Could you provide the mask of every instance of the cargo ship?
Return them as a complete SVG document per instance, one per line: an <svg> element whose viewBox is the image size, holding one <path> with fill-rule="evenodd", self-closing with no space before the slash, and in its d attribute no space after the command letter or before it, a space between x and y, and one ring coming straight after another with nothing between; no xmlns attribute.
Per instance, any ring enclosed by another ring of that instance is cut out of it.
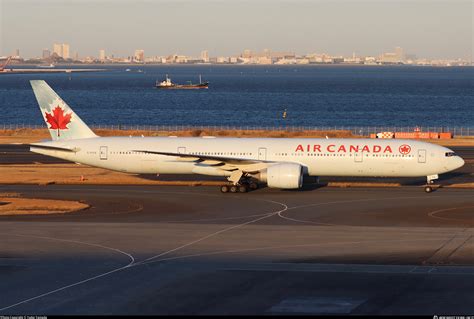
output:
<svg viewBox="0 0 474 319"><path fill-rule="evenodd" d="M35 67L42 68L54 68L55 66L56 65L52 63L48 65L46 64L40 64Z"/></svg>
<svg viewBox="0 0 474 319"><path fill-rule="evenodd" d="M208 86L209 82L202 82L201 79L201 75L199 78L199 84L191 84L193 83L185 84L177 84L172 82L170 78L166 74L166 79L162 81L161 82L157 81L155 87L161 89L208 89Z"/></svg>

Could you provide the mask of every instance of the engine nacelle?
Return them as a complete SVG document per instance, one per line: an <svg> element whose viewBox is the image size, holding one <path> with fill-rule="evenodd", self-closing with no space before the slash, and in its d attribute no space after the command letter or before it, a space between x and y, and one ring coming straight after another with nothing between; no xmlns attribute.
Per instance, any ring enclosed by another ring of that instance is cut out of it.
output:
<svg viewBox="0 0 474 319"><path fill-rule="evenodd" d="M293 163L281 163L283 164L278 164L268 167L266 171L260 173L259 179L264 182L267 182L268 187L274 188L289 189L297 189L302 187L303 181L303 168L301 165Z"/></svg>

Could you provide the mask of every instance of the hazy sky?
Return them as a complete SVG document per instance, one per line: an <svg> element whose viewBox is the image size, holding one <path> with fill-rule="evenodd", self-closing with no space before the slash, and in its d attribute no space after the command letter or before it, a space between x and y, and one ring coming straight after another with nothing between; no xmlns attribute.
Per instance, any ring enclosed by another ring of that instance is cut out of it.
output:
<svg viewBox="0 0 474 319"><path fill-rule="evenodd" d="M98 56L98 50L104 48L107 54L123 56L132 55L135 49L145 49L145 55L163 55L175 53L198 56L201 50L208 49L211 56L239 54L245 48L257 51L267 48L277 51L292 51L300 54L318 52L350 56L354 50L358 55L373 55L393 51L394 46L400 46L408 53L415 53L418 57L449 58L471 58L473 54L474 5L472 0L448 0L442 1L420 0L334 0L330 1L276 0L221 0L156 1L134 0L127 1L85 0L0 0L0 55L9 55L17 48L24 57L40 56L43 48L52 48L53 43L70 43L72 54L77 51L82 56L89 55Z"/></svg>

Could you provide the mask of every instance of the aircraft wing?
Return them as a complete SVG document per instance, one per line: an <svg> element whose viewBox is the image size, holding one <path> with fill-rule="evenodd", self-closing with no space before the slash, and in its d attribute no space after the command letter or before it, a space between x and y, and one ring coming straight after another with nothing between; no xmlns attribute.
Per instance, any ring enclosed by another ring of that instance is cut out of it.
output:
<svg viewBox="0 0 474 319"><path fill-rule="evenodd" d="M244 172L256 172L266 168L272 163L275 162L270 161L228 157L222 156L208 155L188 154L168 152L164 152L143 150L134 150L134 152L140 152L148 154L165 155L163 156L177 157L184 161L193 161L201 165L212 166L220 169L225 170L231 171L240 169Z"/></svg>

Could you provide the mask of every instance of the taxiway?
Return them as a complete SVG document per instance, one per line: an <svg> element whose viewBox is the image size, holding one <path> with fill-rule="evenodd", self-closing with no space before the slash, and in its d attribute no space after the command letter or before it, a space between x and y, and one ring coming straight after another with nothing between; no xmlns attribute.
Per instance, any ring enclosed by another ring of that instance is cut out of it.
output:
<svg viewBox="0 0 474 319"><path fill-rule="evenodd" d="M351 189L307 188L302 191L262 189L246 194L219 194L214 187L116 186L6 186L0 186L0 192L17 192L29 197L83 200L93 206L87 210L65 215L0 217L0 314L288 314L472 314L474 310L472 287L474 283L474 198L472 190L441 189L431 194L425 194L415 187L403 187L392 189Z"/></svg>

